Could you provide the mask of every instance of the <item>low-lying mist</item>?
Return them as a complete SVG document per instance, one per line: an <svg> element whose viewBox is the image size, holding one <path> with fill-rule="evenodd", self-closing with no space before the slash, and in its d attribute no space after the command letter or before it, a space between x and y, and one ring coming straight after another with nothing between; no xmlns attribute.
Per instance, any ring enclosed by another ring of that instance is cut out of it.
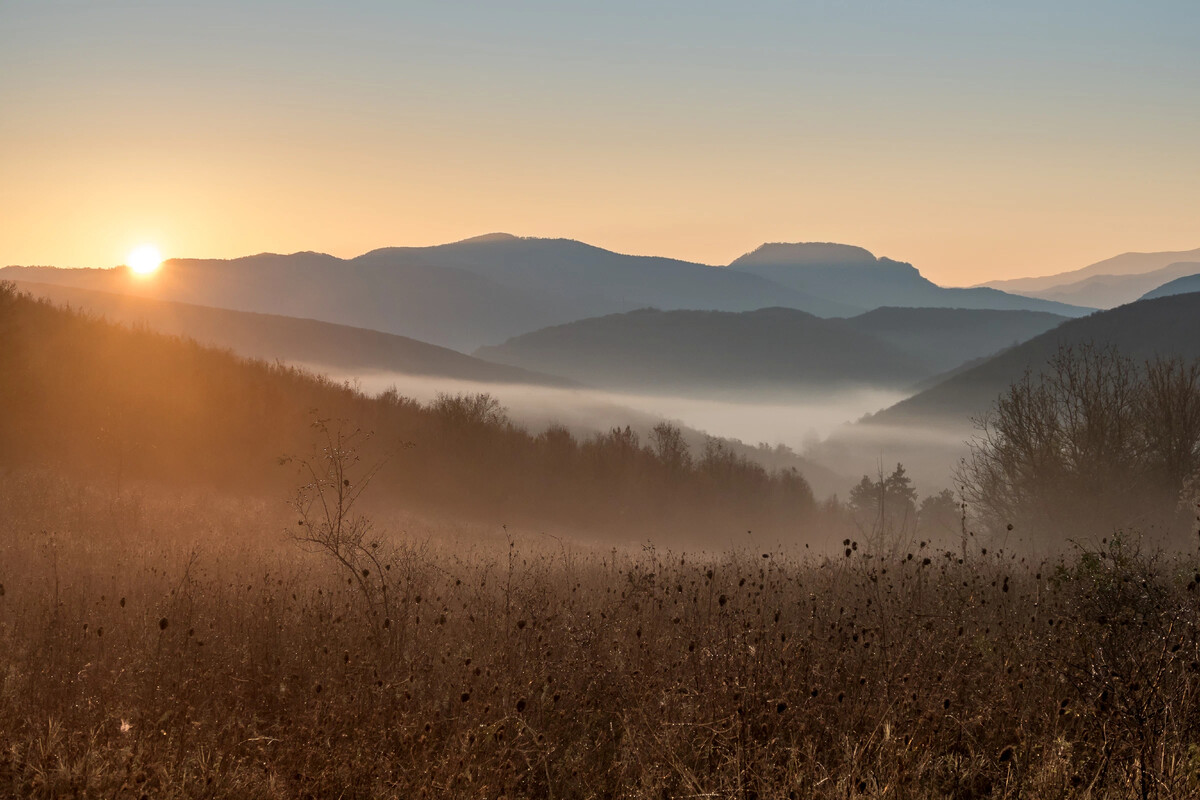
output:
<svg viewBox="0 0 1200 800"><path fill-rule="evenodd" d="M441 394L487 393L501 402L511 420L535 433L559 425L582 437L628 426L644 435L661 419L681 425L694 451L702 449L704 435L739 441L754 449L752 456L770 468L799 466L818 497L845 494L854 479L883 463L914 460L917 484L932 491L949 486L948 476L962 445L962 436L941 433L933 437L923 431L885 431L876 442L867 431L857 431L854 422L907 396L899 390L868 387L798 393L788 400L775 397L758 402L750 392L741 400L514 384L487 383L387 372L348 374L317 365L305 365L340 382L347 382L371 396L393 388L402 395L427 403Z"/></svg>
<svg viewBox="0 0 1200 800"><path fill-rule="evenodd" d="M330 375L336 381L349 381L371 396L394 387L403 395L426 403L441 393L488 393L500 400L513 420L536 431L557 423L575 431L602 431L615 427L648 425L664 418L718 437L736 439L749 444L783 445L798 451L812 446L846 424L903 399L906 393L894 390L867 387L801 395L793 402L755 402L751 397L741 401L617 392L586 388L562 388L515 384L495 384L383 372L350 375L337 373L315 364L308 367Z"/></svg>

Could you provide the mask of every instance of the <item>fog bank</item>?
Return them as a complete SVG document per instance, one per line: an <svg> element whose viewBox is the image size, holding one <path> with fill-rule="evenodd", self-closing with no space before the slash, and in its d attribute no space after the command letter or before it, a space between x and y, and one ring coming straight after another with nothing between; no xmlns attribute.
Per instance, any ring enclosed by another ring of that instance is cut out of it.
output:
<svg viewBox="0 0 1200 800"><path fill-rule="evenodd" d="M488 393L500 400L514 421L536 431L556 423L577 431L606 430L615 426L652 424L663 418L720 437L736 439L749 444L785 445L799 451L832 434L843 425L898 402L907 395L899 391L870 388L802 395L794 402L743 402L616 392L584 388L560 388L513 384L485 383L384 372L343 375L315 365L310 367L340 381L349 381L372 396L393 387L401 394L426 403L441 393Z"/></svg>

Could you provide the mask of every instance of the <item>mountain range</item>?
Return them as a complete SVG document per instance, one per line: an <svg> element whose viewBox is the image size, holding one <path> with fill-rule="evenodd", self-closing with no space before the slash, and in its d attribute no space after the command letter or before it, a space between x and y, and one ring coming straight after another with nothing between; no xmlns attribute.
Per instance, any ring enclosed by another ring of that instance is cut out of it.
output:
<svg viewBox="0 0 1200 800"><path fill-rule="evenodd" d="M1200 293L1187 293L1135 302L1078 319L1073 319L968 369L959 371L933 386L880 412L868 420L875 424L899 424L922 423L969 425L970 418L984 414L1005 389L1028 370L1037 375L1062 345L1114 345L1124 356L1140 361L1160 356L1174 356L1189 360L1200 358Z"/></svg>
<svg viewBox="0 0 1200 800"><path fill-rule="evenodd" d="M58 269L50 267L8 267L0 270L0 278L72 286L224 308L320 320L407 336L459 350L469 350L549 326L647 307L738 312L783 306L823 317L850 316L883 305L908 305L1030 309L1078 317L1089 309L985 289L943 289L925 279L910 265L875 257L867 251L843 245L767 245L723 268L666 258L623 255L572 240L523 238L496 234L433 247L384 248L348 260L309 251L287 255L264 254L229 260L172 259L152 276L138 276L125 269Z"/></svg>
<svg viewBox="0 0 1200 800"><path fill-rule="evenodd" d="M1100 308L1109 308L1134 301L1160 285L1177 278L1200 272L1200 248L1187 251L1170 251L1147 253L1127 253L1101 261L1077 270L1041 277L993 281L982 286L1054 301Z"/></svg>
<svg viewBox="0 0 1200 800"><path fill-rule="evenodd" d="M491 383L514 383L551 386L575 385L570 381L513 367L491 363L445 348L402 336L306 319L216 308L64 286L16 282L18 290L127 326L144 327L161 333L189 338L205 345L226 348L240 356L271 361L279 360L323 370L354 374L377 371Z"/></svg>
<svg viewBox="0 0 1200 800"><path fill-rule="evenodd" d="M927 308L883 308L850 318L823 319L799 310L775 307L748 312L674 311L648 309L581 320L514 337L503 344L475 350L475 355L488 361L559 375L596 386L643 391L733 394L756 397L850 386L901 388L975 358L996 352L1054 327L1068 318L1044 312Z"/></svg>
<svg viewBox="0 0 1200 800"><path fill-rule="evenodd" d="M954 467L967 451L966 443L976 433L975 420L987 415L1000 395L1028 371L1036 377L1062 345L1113 345L1121 353L1137 361L1160 355L1189 359L1200 358L1200 292L1131 303L1079 319L1071 319L1020 344L992 356L967 363L924 382L920 390L894 405L839 429L805 454L840 474L858 474L871 465L901 461L925 492L952 486Z"/></svg>
<svg viewBox="0 0 1200 800"><path fill-rule="evenodd" d="M1146 293L1141 299L1151 299L1185 293L1200 292L1200 263L1192 263L1184 266L1190 266L1193 271L1188 275L1174 279Z"/></svg>

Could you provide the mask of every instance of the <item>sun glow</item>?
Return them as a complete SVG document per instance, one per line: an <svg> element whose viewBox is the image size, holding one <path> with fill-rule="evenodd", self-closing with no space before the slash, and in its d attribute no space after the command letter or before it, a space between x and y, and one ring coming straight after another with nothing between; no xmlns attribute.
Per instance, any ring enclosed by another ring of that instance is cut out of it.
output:
<svg viewBox="0 0 1200 800"><path fill-rule="evenodd" d="M160 252L156 247L150 244L143 244L130 252L127 258L127 266L135 273L141 275L148 275L158 270L161 265L162 259Z"/></svg>

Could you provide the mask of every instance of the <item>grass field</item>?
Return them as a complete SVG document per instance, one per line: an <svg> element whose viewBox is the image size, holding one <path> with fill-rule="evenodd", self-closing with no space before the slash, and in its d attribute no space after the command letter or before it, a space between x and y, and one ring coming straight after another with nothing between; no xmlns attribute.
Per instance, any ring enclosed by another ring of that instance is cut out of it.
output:
<svg viewBox="0 0 1200 800"><path fill-rule="evenodd" d="M98 492L33 473L10 473L2 483L0 544L0 793L36 797L1074 797L1193 796L1200 791L1200 607L1196 558L1153 556L1117 541L1040 564L997 552L960 557L926 547L875 558L854 545L830 558L778 551L691 555L659 551L585 551L535 533L464 529L401 518L377 520L389 608L372 617L363 587L325 553L297 545L286 504L176 495Z"/></svg>

